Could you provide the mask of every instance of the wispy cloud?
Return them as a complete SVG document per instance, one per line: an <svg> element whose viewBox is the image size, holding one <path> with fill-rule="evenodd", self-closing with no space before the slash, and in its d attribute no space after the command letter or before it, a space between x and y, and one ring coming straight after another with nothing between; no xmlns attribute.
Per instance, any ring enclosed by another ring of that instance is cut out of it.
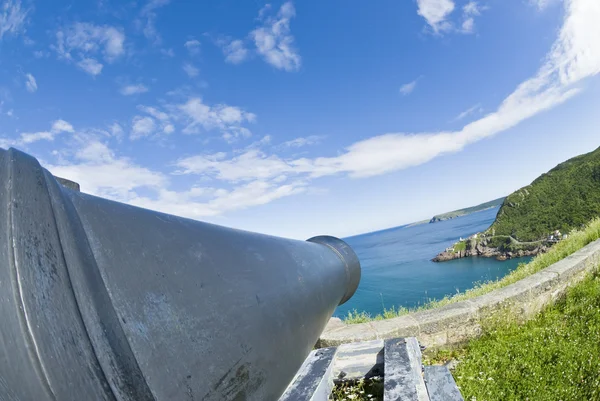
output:
<svg viewBox="0 0 600 401"><path fill-rule="evenodd" d="M176 106L177 110L182 113L182 117L187 125L182 132L190 134L193 133L199 133L201 127L204 131L219 130L224 134L226 139L238 136L249 136L250 131L242 125L256 121L256 115L246 111L238 107L222 104L218 104L213 106L207 104L199 97L191 97L186 103Z"/></svg>
<svg viewBox="0 0 600 401"><path fill-rule="evenodd" d="M185 73L191 78L193 78L199 75L200 70L190 63L184 63L182 67Z"/></svg>
<svg viewBox="0 0 600 401"><path fill-rule="evenodd" d="M220 154L180 160L181 173L192 174L209 174L219 179L231 181L274 178L283 175L308 179L337 174L346 174L352 177L366 177L378 175L422 164L442 155L457 152L474 143L490 137L515 126L521 122L564 102L578 93L583 80L600 73L600 48L596 45L600 40L600 8L595 0L571 0L566 2L566 17L559 36L536 75L520 84L500 105L496 111L466 125L460 130L429 133L391 133L374 137L350 145L339 156L295 159L287 159L257 151L231 156Z"/></svg>
<svg viewBox="0 0 600 401"><path fill-rule="evenodd" d="M324 136L311 135L313 136L301 137L281 143L280 147L285 148L296 148L313 145L320 143Z"/></svg>
<svg viewBox="0 0 600 401"><path fill-rule="evenodd" d="M187 50L191 56L196 55L200 53L201 42L195 39L189 39L191 40L187 40L184 44L184 46Z"/></svg>
<svg viewBox="0 0 600 401"><path fill-rule="evenodd" d="M420 77L410 82L402 85L399 90L399 92L403 95L408 95L414 91L420 78Z"/></svg>
<svg viewBox="0 0 600 401"><path fill-rule="evenodd" d="M265 17L263 12L261 18L263 25L251 32L251 36L254 41L258 52L264 59L268 63L278 69L289 71L296 71L300 69L301 65L301 58L294 46L294 38L291 34L290 23L291 19L295 16L295 9L292 2L288 1L282 5L275 17Z"/></svg>
<svg viewBox="0 0 600 401"><path fill-rule="evenodd" d="M149 117L135 116L132 122L132 127L130 137L131 140L134 140L146 137L152 134L156 131L156 125L153 118Z"/></svg>
<svg viewBox="0 0 600 401"><path fill-rule="evenodd" d="M425 19L428 25L432 28L435 33L441 33L450 30L452 27L451 23L447 21L448 16L455 10L455 3L451 0L417 0L418 9L417 13Z"/></svg>
<svg viewBox="0 0 600 401"><path fill-rule="evenodd" d="M101 55L106 62L111 63L124 54L125 50L124 46L125 36L122 29L106 25L101 26L88 23L84 23L78 22L64 29L60 29L56 34L57 41L53 48L61 58L70 61L78 60L77 65L90 75L94 76L99 75L102 71L103 65L96 59Z"/></svg>
<svg viewBox="0 0 600 401"><path fill-rule="evenodd" d="M4 147L17 146L15 147L25 146L40 141L53 141L58 134L65 133L73 133L74 131L73 126L65 120L58 119L52 123L50 130L30 133L21 133L16 139L0 138L0 144Z"/></svg>
<svg viewBox="0 0 600 401"><path fill-rule="evenodd" d="M97 76L97 75L101 74L103 68L103 64L99 63L96 59L90 58L85 58L83 59L77 63L77 66L87 73L93 76Z"/></svg>
<svg viewBox="0 0 600 401"><path fill-rule="evenodd" d="M156 45L162 44L162 39L156 28L155 22L156 24L157 15L156 10L169 4L171 0L149 0L142 9L140 13L140 19L137 24L142 25L142 31L145 37L150 40Z"/></svg>
<svg viewBox="0 0 600 401"><path fill-rule="evenodd" d="M36 92L38 88L37 83L35 78L32 74L28 73L26 75L25 73L26 82L25 80L26 89L31 93Z"/></svg>
<svg viewBox="0 0 600 401"><path fill-rule="evenodd" d="M129 96L148 92L149 90L145 85L141 84L133 84L131 85L127 85L123 86L120 90L120 93L125 96Z"/></svg>
<svg viewBox="0 0 600 401"><path fill-rule="evenodd" d="M566 16L557 38L537 72L517 86L513 92L500 103L496 110L455 130L416 133L396 132L376 136L351 144L334 156L324 157L286 157L264 150L267 146L227 152L192 154L174 161L174 173L195 176L203 184L180 191L172 190L169 175L139 166L131 160L121 157L100 142L84 141L74 160L49 167L53 173L78 181L87 192L150 208L194 218L205 217L264 203L307 191L313 181L319 177L338 175L353 177L367 177L388 173L424 163L442 155L460 151L469 145L493 136L566 101L581 91L587 78L600 74L600 23L600 9L597 0L565 0ZM198 97L190 97L184 103L165 106L166 112L158 109L141 111L144 116L152 119L156 128L161 118L168 117L186 125L187 133L235 129L253 121L255 116L238 107L208 104Z"/></svg>
<svg viewBox="0 0 600 401"><path fill-rule="evenodd" d="M221 48L225 57L225 61L229 63L235 64L239 64L247 59L249 55L249 51L245 46L242 40L221 39L216 42Z"/></svg>
<svg viewBox="0 0 600 401"><path fill-rule="evenodd" d="M561 0L529 0L529 2L535 6L540 10L545 10L543 9L547 8L550 4L557 3Z"/></svg>
<svg viewBox="0 0 600 401"><path fill-rule="evenodd" d="M7 0L0 4L0 42L6 34L15 36L23 31L26 23L28 11L21 8L21 0Z"/></svg>
<svg viewBox="0 0 600 401"><path fill-rule="evenodd" d="M475 24L474 20L476 16L480 16L482 11L483 11L487 8L484 6L480 6L478 2L474 1L470 1L470 2L463 6L463 21L461 27L461 31L466 34L470 34L474 32Z"/></svg>
<svg viewBox="0 0 600 401"><path fill-rule="evenodd" d="M462 120L468 116L473 115L471 114L479 113L483 112L483 109L480 104L477 104L462 112L453 119L452 121L458 121Z"/></svg>

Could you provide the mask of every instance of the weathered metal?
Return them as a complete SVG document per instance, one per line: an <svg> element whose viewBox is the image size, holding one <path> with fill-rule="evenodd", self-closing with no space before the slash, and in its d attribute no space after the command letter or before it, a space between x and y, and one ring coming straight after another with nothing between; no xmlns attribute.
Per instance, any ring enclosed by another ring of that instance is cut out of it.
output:
<svg viewBox="0 0 600 401"><path fill-rule="evenodd" d="M34 158L16 150L0 151L0 401L133 400L219 400L277 400L307 357L337 305L351 297L360 280L360 264L355 254L343 241L330 237L317 237L307 241L297 241L231 229L156 212L95 197L60 185Z"/></svg>

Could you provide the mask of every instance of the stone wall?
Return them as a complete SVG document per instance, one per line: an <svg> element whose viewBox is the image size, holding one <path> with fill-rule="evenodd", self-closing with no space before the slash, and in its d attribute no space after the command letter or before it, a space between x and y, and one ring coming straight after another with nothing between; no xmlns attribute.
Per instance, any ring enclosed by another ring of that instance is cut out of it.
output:
<svg viewBox="0 0 600 401"><path fill-rule="evenodd" d="M343 343L409 336L417 337L420 343L430 348L436 348L458 344L480 335L482 321L497 311L508 307L520 318L529 319L547 305L554 302L568 287L581 280L588 273L597 268L600 263L600 239L590 244L568 257L538 272L515 283L484 295L438 308L418 312L391 319L358 324L345 324L340 319L332 318L322 334L316 346L322 347L335 346Z"/></svg>

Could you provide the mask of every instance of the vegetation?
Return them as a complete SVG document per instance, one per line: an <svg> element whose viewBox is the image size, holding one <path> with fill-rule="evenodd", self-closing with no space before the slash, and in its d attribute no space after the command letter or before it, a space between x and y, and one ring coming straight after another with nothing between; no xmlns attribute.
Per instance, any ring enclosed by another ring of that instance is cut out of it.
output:
<svg viewBox="0 0 600 401"><path fill-rule="evenodd" d="M554 246L546 253L538 255L527 264L521 264L513 271L499 280L489 281L476 286L472 289L438 300L431 300L424 305L414 309L400 308L385 309L384 314L373 317L367 313L354 311L349 313L344 322L351 324L367 322L373 320L381 320L400 316L412 312L444 306L453 303L473 298L514 283L551 265L563 259L592 242L600 238L600 219L596 218L581 229L572 231L568 239L561 241Z"/></svg>
<svg viewBox="0 0 600 401"><path fill-rule="evenodd" d="M488 231L494 236L503 235L512 237L523 242L543 239L556 230L567 233L600 215L600 148L593 152L576 157L565 162L539 177L528 186L521 189L508 196L500 209L496 219Z"/></svg>
<svg viewBox="0 0 600 401"><path fill-rule="evenodd" d="M457 252L465 251L467 247L467 242L463 240L458 242L454 245L454 251Z"/></svg>
<svg viewBox="0 0 600 401"><path fill-rule="evenodd" d="M500 206L503 202L505 198L500 198L495 200L481 204L476 206L458 210L434 216L430 221L430 223L434 223L440 221L451 219L458 217L463 216L488 209Z"/></svg>
<svg viewBox="0 0 600 401"><path fill-rule="evenodd" d="M460 361L453 374L465 400L516 400L563 400L600 400L600 276L596 273L570 289L564 298L554 305L549 307L534 319L520 325L508 315L493 322L482 337L471 341L464 350L455 352Z"/></svg>
<svg viewBox="0 0 600 401"><path fill-rule="evenodd" d="M383 385L383 379L380 377L374 377L369 379L362 379L357 381L341 383L335 386L330 396L330 400L339 401L347 401L351 400L356 401L383 401L383 394L384 390Z"/></svg>

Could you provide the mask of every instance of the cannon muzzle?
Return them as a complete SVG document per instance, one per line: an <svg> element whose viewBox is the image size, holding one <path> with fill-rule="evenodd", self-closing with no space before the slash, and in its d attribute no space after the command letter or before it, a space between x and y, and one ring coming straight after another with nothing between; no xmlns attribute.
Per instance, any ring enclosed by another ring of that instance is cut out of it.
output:
<svg viewBox="0 0 600 401"><path fill-rule="evenodd" d="M61 184L32 157L17 150L0 151L0 400L37 401L99 400L130 401L202 400L207 401L278 400L318 338L337 305L351 298L360 281L360 263L347 243L332 237L316 237L306 241L290 240L228 228L147 210L85 194Z"/></svg>

